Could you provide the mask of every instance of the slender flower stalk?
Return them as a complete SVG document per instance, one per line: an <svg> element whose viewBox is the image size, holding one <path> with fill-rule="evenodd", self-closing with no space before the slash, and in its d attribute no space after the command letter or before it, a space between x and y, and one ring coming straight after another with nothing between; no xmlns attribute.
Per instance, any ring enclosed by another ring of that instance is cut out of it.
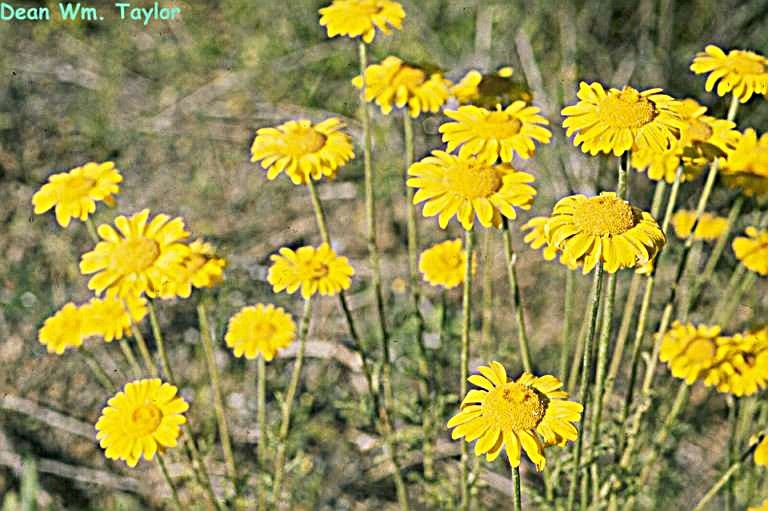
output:
<svg viewBox="0 0 768 511"><path fill-rule="evenodd" d="M100 385L110 391L114 390L117 387L115 383L101 364L91 351L84 347L81 347L79 351L80 356L85 360L86 364L89 368Z"/></svg>
<svg viewBox="0 0 768 511"><path fill-rule="evenodd" d="M738 446L738 442L736 437L737 433L737 425L739 414L740 403L738 398L733 396L728 396L727 402L728 408L728 421L730 429L728 438L726 458L729 466L733 463L737 453ZM734 502L733 486L729 480L725 486L725 495L724 510L729 511L733 510Z"/></svg>
<svg viewBox="0 0 768 511"><path fill-rule="evenodd" d="M464 275L462 302L462 322L460 368L460 388L459 395L464 396L467 392L467 380L469 372L470 336L471 318L472 264L474 244L474 234L472 230L465 230L465 247L466 261ZM470 491L468 450L466 441L461 443L460 495L461 499L460 509L469 510Z"/></svg>
<svg viewBox="0 0 768 511"><path fill-rule="evenodd" d="M236 494L240 493L237 478L237 472L229 432L220 381L220 377L215 358L214 343L205 305L202 301L197 307L199 326L207 363L212 389L215 413L217 418L221 443L226 465L228 476L232 482Z"/></svg>
<svg viewBox="0 0 768 511"><path fill-rule="evenodd" d="M278 437L273 469L274 480L272 498L275 505L279 503L281 498L285 464L287 441L293 404L299 386L311 316L312 305L311 298L305 300L302 318L299 328L299 345L292 371L290 381L283 400L281 412L281 422Z"/></svg>
<svg viewBox="0 0 768 511"><path fill-rule="evenodd" d="M508 219L503 218L503 241L506 264L510 290L512 297L518 333L518 342L520 351L520 355L523 367L526 372L532 373L532 366L530 355L529 344L526 329L524 311L521 294L518 283L516 268L516 262L517 258L512 245Z"/></svg>
<svg viewBox="0 0 768 511"><path fill-rule="evenodd" d="M150 353L147 345L140 328L131 317L131 333L136 341L142 359L147 370L153 377L157 377L159 373L157 366ZM124 308L127 308L127 304L123 300Z"/></svg>
<svg viewBox="0 0 768 511"><path fill-rule="evenodd" d="M134 354L127 339L118 342L119 345L124 357L131 368L134 377L137 378L141 377L142 371Z"/></svg>
<svg viewBox="0 0 768 511"><path fill-rule="evenodd" d="M482 315L481 338L480 344L486 350L491 349L493 320L493 281L492 270L493 266L491 230L486 228L483 232L481 264L483 268L482 297Z"/></svg>
<svg viewBox="0 0 768 511"><path fill-rule="evenodd" d="M259 433L257 448L257 459L259 467L264 470L267 464L267 432L266 409L266 362L263 356L259 356L257 363L257 425ZM260 510L266 509L266 503L267 493L264 484L260 484L258 490L258 501Z"/></svg>
<svg viewBox="0 0 768 511"><path fill-rule="evenodd" d="M151 298L148 302L148 306L152 331L160 356L163 371L168 382L175 384L175 379L167 352L165 348L164 339L160 329L154 305L154 302Z"/></svg>
<svg viewBox="0 0 768 511"><path fill-rule="evenodd" d="M163 455L158 452L156 455L159 467L163 477L169 488L171 492L172 499L177 510L181 511L183 508L176 488L171 478L166 466Z"/></svg>
<svg viewBox="0 0 768 511"><path fill-rule="evenodd" d="M513 467L511 472L512 474L513 498L513 507L514 511L522 511L521 494L521 484L519 466L517 467Z"/></svg>
<svg viewBox="0 0 768 511"><path fill-rule="evenodd" d="M603 275L603 267L602 262L598 262L594 271L592 294L588 306L586 315L589 319L584 340L584 346L578 401L584 405L583 416L587 415L589 383L591 373L592 345L595 334L602 291ZM576 490L579 484L582 469L581 464L584 432L582 431L577 437L573 461L572 475L568 492L568 497L566 509L572 511L575 504Z"/></svg>
<svg viewBox="0 0 768 511"><path fill-rule="evenodd" d="M701 511L705 509L707 505L717 494L743 466L745 461L749 458L762 440L762 435L759 440L741 454L741 456L729 466L729 467L700 500L692 510L693 511Z"/></svg>
<svg viewBox="0 0 768 511"><path fill-rule="evenodd" d="M100 240L94 223L90 215L86 220L85 224L90 237L94 243L98 243Z"/></svg>

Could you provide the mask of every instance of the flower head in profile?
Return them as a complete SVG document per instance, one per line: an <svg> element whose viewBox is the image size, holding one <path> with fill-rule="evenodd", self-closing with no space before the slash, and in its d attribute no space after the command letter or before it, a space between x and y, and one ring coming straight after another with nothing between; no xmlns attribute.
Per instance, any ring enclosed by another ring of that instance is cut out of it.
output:
<svg viewBox="0 0 768 511"><path fill-rule="evenodd" d="M466 254L463 248L461 238L438 243L423 251L419 259L419 270L423 275L425 280L432 286L441 286L447 289L451 289L463 283L466 269ZM473 254L473 274L476 269L476 260Z"/></svg>
<svg viewBox="0 0 768 511"><path fill-rule="evenodd" d="M548 243L546 233L546 228L549 218L544 216L539 216L532 218L520 227L522 231L529 231L522 240L536 250L544 246L543 255L544 259L548 261L552 260L557 256L559 252L558 248Z"/></svg>
<svg viewBox="0 0 768 511"><path fill-rule="evenodd" d="M535 154L536 148L534 142L547 143L551 140L551 132L545 127L549 122L539 114L540 108L526 105L523 101L517 101L502 110L500 106L494 111L470 105L460 107L456 110L445 110L445 115L456 122L446 122L439 127L443 142L447 144L446 152L452 152L459 146L459 157L477 156L491 164L496 163L499 159L503 162L511 162L515 154L524 159L528 159Z"/></svg>
<svg viewBox="0 0 768 511"><path fill-rule="evenodd" d="M732 394L739 397L752 395L768 386L768 328L761 329L734 334L733 336L721 338L720 342L727 354L718 368L722 376L715 384L719 392Z"/></svg>
<svg viewBox="0 0 768 511"><path fill-rule="evenodd" d="M732 247L736 256L748 269L757 273L763 276L768 276L768 230L759 230L753 226L749 226L745 232L746 236L736 237L732 243Z"/></svg>
<svg viewBox="0 0 768 511"><path fill-rule="evenodd" d="M519 171L508 164L492 165L481 159L474 157L462 158L437 149L429 156L412 165L408 170L407 186L417 189L413 199L414 204L426 201L423 211L425 217L439 216L439 226L444 229L452 217L456 216L464 229L469 230L473 227L475 214L481 225L487 227L501 227L502 215L513 221L517 215L516 208L528 210L537 191L529 184L535 180L530 174Z"/></svg>
<svg viewBox="0 0 768 511"><path fill-rule="evenodd" d="M349 288L354 271L346 257L338 256L328 244L324 243L318 247L306 246L300 248L295 251L286 247L280 249L278 254L271 255L272 265L269 269L267 278L276 293L283 291L292 294L300 288L302 297L308 299L315 294L319 293L324 296L332 296Z"/></svg>
<svg viewBox="0 0 768 511"><path fill-rule="evenodd" d="M760 196L768 194L768 133L764 133L759 139L755 130L750 128L738 137L733 150L729 151L721 166L720 170L726 185L736 188L741 188L744 194L748 196Z"/></svg>
<svg viewBox="0 0 768 511"><path fill-rule="evenodd" d="M55 207L56 221L63 227L67 227L73 217L84 222L95 210L97 201L103 201L109 204L114 204L113 195L119 193L119 184L123 179L113 162L96 163L91 162L66 172L51 175L46 183L34 195L32 199L35 214L41 214Z"/></svg>
<svg viewBox="0 0 768 511"><path fill-rule="evenodd" d="M122 339L131 333L131 324L138 324L148 313L146 300L139 296L128 295L127 297L108 296L104 298L93 298L80 308L83 319L83 330L86 336L99 336L106 342Z"/></svg>
<svg viewBox="0 0 768 511"><path fill-rule="evenodd" d="M96 274L89 279L88 287L99 294L106 290L108 296L116 296L124 297L145 293L151 297L159 296L167 286L175 286L175 282L184 271L183 262L190 249L180 241L188 236L181 218L172 218L160 213L149 221L150 210L146 209L128 218L121 215L115 219L116 230L112 226L104 224L98 227L98 234L102 239L93 250L83 255L80 264L80 269L83 274Z"/></svg>
<svg viewBox="0 0 768 511"><path fill-rule="evenodd" d="M214 248L210 243L197 239L188 245L188 251L182 262L183 270L172 283L165 287L160 295L163 298L172 298L178 296L186 299L191 295L192 287L199 288L213 288L223 280L223 272L227 263L225 259L217 256Z"/></svg>
<svg viewBox="0 0 768 511"><path fill-rule="evenodd" d="M183 398L177 395L177 388L156 378L133 381L125 385L124 389L118 393L108 401L95 427L98 432L97 437L108 459L123 460L131 467L135 467L142 455L146 460L152 460L158 450L175 447L181 432L181 427L187 420L183 414L190 407Z"/></svg>
<svg viewBox="0 0 768 511"><path fill-rule="evenodd" d="M567 136L576 135L573 141L574 145L581 146L582 151L594 156L601 152L618 156L630 150L643 150L649 148L658 152L666 151L678 142L685 127L678 110L678 102L671 97L660 93L661 89L651 89L641 92L627 85L621 90L611 88L607 92L599 82L588 84L582 81L578 93L579 103L565 107L561 112L566 118L563 123Z"/></svg>
<svg viewBox="0 0 768 511"><path fill-rule="evenodd" d="M45 345L48 352L60 355L64 353L66 349L71 347L75 348L81 346L84 340L87 336L85 325L84 316L80 308L73 303L68 303L52 316L45 320L44 324L38 333L38 339L41 344Z"/></svg>
<svg viewBox="0 0 768 511"><path fill-rule="evenodd" d="M377 28L385 34L390 34L391 28L400 29L405 16L405 12L401 4L391 0L334 0L329 6L319 9L321 16L319 21L320 25L326 27L328 37L332 38L340 35L352 38L361 37L364 42L369 43L373 41Z"/></svg>
<svg viewBox="0 0 768 511"><path fill-rule="evenodd" d="M699 221L693 236L695 240L714 241L721 237L728 227L728 219L704 211ZM696 211L686 210L677 210L673 216L671 221L677 237L684 240L690 235L696 215Z"/></svg>
<svg viewBox="0 0 768 511"><path fill-rule="evenodd" d="M331 118L314 125L308 120L289 121L279 126L259 129L251 147L251 162L260 161L261 167L267 171L267 179L272 180L284 171L295 185L307 184L309 179L317 181L324 176L334 180L339 169L355 157L350 137L343 130L344 124L339 118Z"/></svg>
<svg viewBox="0 0 768 511"><path fill-rule="evenodd" d="M237 357L244 356L248 359L253 359L260 355L267 361L271 361L279 350L289 346L295 338L296 327L292 317L281 308L271 305L256 304L258 305L244 307L240 311L230 318L225 339L227 346L233 349L233 353Z"/></svg>
<svg viewBox="0 0 768 511"><path fill-rule="evenodd" d="M410 116L415 118L424 112L438 112L449 96L449 88L450 82L444 78L442 72L435 70L430 70L414 65L409 64L394 56L388 56L379 64L373 64L364 69L365 87L364 95L367 102L374 101L380 108L382 113L386 115L392 111L393 107L402 108L407 106ZM352 81L353 85L359 89L363 88L363 76L356 76Z"/></svg>
<svg viewBox="0 0 768 511"><path fill-rule="evenodd" d="M452 439L464 438L468 443L477 440L475 450L476 456L485 454L488 461L496 460L504 447L511 467L520 466L522 448L538 470L542 470L546 463L543 447L556 444L562 447L570 440L578 439L578 432L573 423L581 421L582 404L566 400L569 394L561 389L562 382L550 374L538 378L526 372L514 381L509 381L504 367L499 362L492 362L487 366L479 366L479 374L471 375L467 380L480 389L470 389L461 404L461 411L447 422L447 428L453 428Z"/></svg>
<svg viewBox="0 0 768 511"><path fill-rule="evenodd" d="M722 350L718 342L721 330L719 326L684 324L676 321L661 339L660 354L660 360L668 364L673 376L684 380L689 384L693 383L704 375L712 384L720 379L716 375L708 374L722 357Z"/></svg>
<svg viewBox="0 0 768 511"><path fill-rule="evenodd" d="M510 67L506 66L498 69L495 73L483 74L476 70L471 70L457 83L450 88L451 96L461 105L469 104L494 110L499 104L504 107L518 101L530 104L533 98L531 91L525 83L512 78L514 70Z"/></svg>
<svg viewBox="0 0 768 511"><path fill-rule="evenodd" d="M717 83L716 94L721 97L729 93L733 93L741 103L745 103L755 94L764 94L768 92L768 59L761 55L750 51L732 50L727 54L717 46L708 45L703 52L699 52L695 57L689 69L696 74L708 74L704 89L709 93Z"/></svg>
<svg viewBox="0 0 768 511"><path fill-rule="evenodd" d="M582 195L576 195L563 198L555 206L549 221L546 226L546 232L549 243L562 251L561 261L571 264L577 263L583 265L583 274L588 273L601 261L606 271L612 273L623 268L634 268L653 259L666 242L666 238L656 221L650 214L632 206L612 192L605 192L598 196L589 198Z"/></svg>

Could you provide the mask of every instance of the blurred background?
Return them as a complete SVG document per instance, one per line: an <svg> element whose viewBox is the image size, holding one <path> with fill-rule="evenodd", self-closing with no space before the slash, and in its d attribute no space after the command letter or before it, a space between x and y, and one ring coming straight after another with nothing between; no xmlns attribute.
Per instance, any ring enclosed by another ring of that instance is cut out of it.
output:
<svg viewBox="0 0 768 511"><path fill-rule="evenodd" d="M358 71L356 44L345 38L329 40L318 23L317 9L328 3L306 0L271 2L212 0L172 3L182 8L182 20L144 24L119 19L106 1L104 22L0 22L0 493L3 510L36 505L41 509L161 509L167 491L153 465L142 461L135 470L104 459L92 426L110 394L100 387L77 352L49 356L36 338L43 321L68 301L85 302L90 295L77 267L79 256L93 245L81 222L61 230L51 214L34 217L30 198L48 176L90 161L114 161L125 177L116 209L101 207L94 218L99 224L146 207L185 218L192 233L213 242L229 262L224 283L210 295L219 342L229 317L243 305L271 301L299 314L298 298L273 295L265 277L269 255L279 247L319 243L307 193L282 177L270 182L248 156L255 129L301 117L319 121L331 115L344 117L353 137L360 139L357 93L349 81ZM539 195L530 216L548 213L556 199L568 193L613 189L615 159L586 158L564 138L559 110L574 101L579 80L598 80L611 86L661 87L676 97L693 97L709 107L712 115L725 116L726 101L704 92L704 79L687 71L693 56L711 42L725 47L768 51L768 0L509 1L473 0L401 0L408 14L402 31L375 40L368 57L372 63L392 53L412 62L437 65L456 82L471 68L489 72L510 65L553 125L554 139L520 167L536 175ZM365 384L334 300L321 300L313 322L303 387L294 414L288 464L291 509L377 509L395 506L395 492L377 441L358 405ZM416 508L446 509L455 485L458 444L439 426L437 480L423 480L419 466L419 411L412 387L417 371L408 302L401 122L398 114L383 118L376 108L374 161L385 289L393 332L398 438ZM723 450L725 405L697 388L678 434L686 438L668 462L659 491L671 509L680 509L714 479ZM161 304L161 319L184 395L191 403L191 416L216 483L225 475L193 301ZM499 236L480 237L484 256L475 304L490 303L490 314L475 313L471 367L492 358L503 362L513 374L521 371ZM557 371L562 312L563 269L525 246L518 232L519 271L537 372ZM358 275L349 298L355 313L366 326L369 304L362 191L362 150L334 181L319 184L337 251L349 256ZM261 483L253 464L258 436L255 426L255 362L234 358L221 341L216 348L237 460L251 487ZM421 306L428 323L427 343L439 365L437 406L447 420L457 405L460 290L447 293L449 336L441 347L436 332L440 294L427 289ZM478 507L491 509L508 499L507 466L487 464L478 483ZM768 315L765 280L743 300L731 327L740 328ZM278 408L273 394L286 386L293 349L269 365L270 425L277 428ZM416 122L416 159L438 146L440 116L430 115ZM768 102L758 98L740 109L738 125L765 131ZM631 202L648 210L653 187L644 174L630 175ZM420 223L423 247L461 234L454 224L444 233L431 218ZM119 373L126 368L112 363L116 346L90 344L101 363ZM734 193L717 187L709 209L725 216ZM727 250L710 291L724 287L735 261ZM702 178L681 188L680 205L693 206ZM192 510L200 503L192 484L183 489ZM619 300L623 300L631 273L619 278ZM587 296L589 280L578 276L579 297ZM180 459L170 469L183 481L185 468ZM17 5L57 7L54 2L13 2ZM523 468L532 485L539 484L530 465ZM747 222L752 208L747 202L742 214Z"/></svg>

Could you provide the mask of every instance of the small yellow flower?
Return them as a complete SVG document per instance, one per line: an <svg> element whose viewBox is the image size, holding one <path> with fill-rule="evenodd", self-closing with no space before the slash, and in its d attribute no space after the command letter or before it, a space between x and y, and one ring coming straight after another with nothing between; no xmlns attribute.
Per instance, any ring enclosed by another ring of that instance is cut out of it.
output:
<svg viewBox="0 0 768 511"><path fill-rule="evenodd" d="M119 340L130 334L132 323L137 324L147 315L148 311L145 298L130 295L124 298L112 297L94 298L80 308L83 319L83 329L86 336L101 336L106 343L115 340Z"/></svg>
<svg viewBox="0 0 768 511"><path fill-rule="evenodd" d="M601 152L618 156L629 150L643 150L649 148L661 153L677 143L685 126L678 112L678 102L668 95L660 94L661 89L651 89L641 92L627 85L621 90L611 88L607 92L598 81L591 84L581 82L577 95L580 100L577 104L565 107L560 113L567 118L562 122L568 136L576 135L573 141L574 145L581 146L582 151L594 156Z"/></svg>
<svg viewBox="0 0 768 511"><path fill-rule="evenodd" d="M721 331L719 326L713 326L686 324L675 321L672 326L665 334L661 340L660 353L660 361L667 363L673 376L685 380L689 385L693 383L717 364L721 357L718 341Z"/></svg>
<svg viewBox="0 0 768 511"><path fill-rule="evenodd" d="M704 212L700 219L694 234L694 240L700 240L713 241L719 239L728 227L728 220L708 212ZM672 218L672 224L678 238L685 240L690 235L694 220L697 212L689 210L677 210Z"/></svg>
<svg viewBox="0 0 768 511"><path fill-rule="evenodd" d="M271 305L256 304L258 305L244 307L236 314L230 318L225 339L227 346L233 349L233 353L237 357L244 356L248 359L253 359L260 355L267 361L271 361L279 350L289 346L295 338L296 327L291 315L285 312L282 308Z"/></svg>
<svg viewBox="0 0 768 511"><path fill-rule="evenodd" d="M651 215L634 207L611 192L605 192L596 197L588 198L582 195L576 195L563 198L555 206L551 217L546 226L546 232L549 243L555 246L563 252L561 259L570 264L577 263L583 265L583 274L589 273L601 260L607 272L612 273L622 268L633 268L652 260L665 244L666 239L659 226Z"/></svg>
<svg viewBox="0 0 768 511"><path fill-rule="evenodd" d="M738 333L730 337L723 338L719 341L727 353L718 368L723 375L715 384L720 392L732 394L739 397L754 394L768 385L768 329Z"/></svg>
<svg viewBox="0 0 768 511"><path fill-rule="evenodd" d="M533 98L530 90L523 82L512 80L513 71L511 67L506 66L499 69L496 73L483 75L478 70L471 70L456 84L450 88L451 95L461 105L470 104L494 110L499 104L504 107L520 100L530 105Z"/></svg>
<svg viewBox="0 0 768 511"><path fill-rule="evenodd" d="M475 99L479 98L479 86L483 78L483 74L476 70L470 70L459 82L451 86L450 91L451 96L455 98L459 104L467 104L472 103Z"/></svg>
<svg viewBox="0 0 768 511"><path fill-rule="evenodd" d="M179 274L175 280L163 289L160 295L163 298L172 298L177 296L187 298L191 295L192 287L199 288L213 288L223 280L223 271L227 264L225 259L216 256L215 250L211 244L198 239L188 245L188 252L182 261L183 272Z"/></svg>
<svg viewBox="0 0 768 511"><path fill-rule="evenodd" d="M344 123L337 118L331 118L314 125L308 120L289 121L279 126L259 129L251 147L251 162L261 161L261 167L267 171L267 178L273 181L283 170L296 185L305 184L310 179L317 181L324 176L334 180L339 169L355 157L350 137L342 131Z"/></svg>
<svg viewBox="0 0 768 511"><path fill-rule="evenodd" d="M108 295L124 297L146 293L151 297L159 296L167 286L175 286L175 281L185 272L182 263L190 248L179 242L188 236L181 218L172 219L165 214L158 214L148 223L150 212L146 209L128 218L121 215L116 218L114 223L119 232L109 225L104 224L99 226L98 233L102 239L93 250L83 255L80 264L80 269L83 274L96 274L89 280L88 287L99 294L106 290Z"/></svg>
<svg viewBox="0 0 768 511"><path fill-rule="evenodd" d="M529 210L537 191L529 184L535 180L532 175L517 170L508 164L490 165L485 161L474 157L462 158L437 149L429 156L412 165L408 170L407 186L418 189L413 198L413 204L426 201L423 211L425 217L439 216L439 226L444 229L454 214L466 230L472 229L475 215L484 227L500 227L502 215L513 221L517 215L515 208Z"/></svg>
<svg viewBox="0 0 768 511"><path fill-rule="evenodd" d="M546 226L549 220L549 217L540 216L531 218L529 221L521 226L521 231L526 231L531 230L524 236L524 242L529 244L534 249L538 249L544 246L543 255L545 260L550 261L554 259L559 252L558 248L548 243L546 233Z"/></svg>
<svg viewBox="0 0 768 511"><path fill-rule="evenodd" d="M569 440L573 441L578 438L578 432L573 423L580 422L583 409L581 404L567 400L568 393L560 389L563 385L556 377L549 375L538 377L526 372L515 381L508 381L506 369L496 361L478 368L480 374L469 376L468 381L480 388L469 391L461 404L461 411L447 422L447 428L453 428L452 439L464 438L468 443L478 439L474 449L477 456L485 454L488 461L496 460L504 447L511 467L518 467L521 463L521 447L540 472L546 464L544 447L557 444L563 448Z"/></svg>
<svg viewBox="0 0 768 511"><path fill-rule="evenodd" d="M768 194L768 133L764 133L759 139L754 129L750 128L738 137L733 150L729 151L721 166L721 171L726 185L736 188L742 188L743 193L748 196Z"/></svg>
<svg viewBox="0 0 768 511"><path fill-rule="evenodd" d="M186 421L186 417L182 414L190 408L183 398L177 395L177 388L156 378L133 381L125 385L124 389L118 393L108 401L95 427L98 432L97 437L108 459L123 460L131 467L135 467L142 455L146 460L152 460L158 450L175 447L181 432L181 427Z"/></svg>
<svg viewBox="0 0 768 511"><path fill-rule="evenodd" d="M332 296L350 287L351 278L354 274L354 269L350 266L347 257L337 256L328 244L324 243L318 247L304 246L295 251L285 247L280 249L278 254L270 256L273 263L268 272L268 280L276 293L284 290L290 294L301 288L301 294L304 299L308 299L317 292L324 296Z"/></svg>
<svg viewBox="0 0 768 511"><path fill-rule="evenodd" d="M449 88L450 82L444 78L441 72L429 72L425 69L406 63L394 56L388 56L379 64L372 64L365 69L365 98L367 102L375 101L385 115L389 114L394 106L401 109L407 105L411 117L416 118L423 112L438 112L449 96ZM360 75L352 79L353 86L359 89L363 89L363 79Z"/></svg>
<svg viewBox="0 0 768 511"><path fill-rule="evenodd" d="M48 352L60 355L68 348L81 346L86 336L85 319L80 308L73 303L67 303L51 317L45 320L43 327L38 331L38 339L40 343L46 346Z"/></svg>
<svg viewBox="0 0 768 511"><path fill-rule="evenodd" d="M466 256L461 239L455 239L436 244L422 252L419 261L419 271L424 275L424 279L433 286L441 286L447 289L451 289L463 283L465 274ZM476 261L473 255L473 274L476 266Z"/></svg>
<svg viewBox="0 0 768 511"><path fill-rule="evenodd" d="M704 74L709 73L705 85L705 91L711 92L717 82L717 95L722 97L731 91L744 104L755 94L763 94L768 93L768 59L761 55L750 51L732 50L726 55L724 51L715 45L708 45L703 52L699 52L694 59L689 69L696 74Z"/></svg>
<svg viewBox="0 0 768 511"><path fill-rule="evenodd" d="M500 158L502 162L511 162L515 153L523 159L527 159L534 155L536 150L534 142L549 143L552 133L544 127L549 122L539 114L540 108L528 106L522 101L516 101L503 110L499 107L493 111L470 105L460 107L456 110L445 110L445 115L455 121L442 124L439 128L443 141L447 144L446 151L451 152L460 146L459 156L463 158L473 156L484 159L490 164L496 163Z"/></svg>
<svg viewBox="0 0 768 511"><path fill-rule="evenodd" d="M90 162L80 167L76 167L68 172L51 175L47 183L42 186L34 195L32 199L35 214L41 214L55 207L55 214L57 222L63 227L67 227L72 217L83 221L87 220L88 216L95 211L97 201L112 202L112 195L119 193L119 184L123 179L113 162L98 163Z"/></svg>
<svg viewBox="0 0 768 511"><path fill-rule="evenodd" d="M328 37L332 38L340 35L353 38L362 36L364 42L369 43L373 41L377 27L385 34L390 34L390 27L400 30L406 13L400 3L389 0L334 0L329 6L319 9L321 16L319 24L326 27Z"/></svg>
<svg viewBox="0 0 768 511"><path fill-rule="evenodd" d="M753 226L749 226L745 232L748 237L738 237L732 242L732 246L737 258L750 270L755 272L763 276L768 276L768 230L759 230Z"/></svg>

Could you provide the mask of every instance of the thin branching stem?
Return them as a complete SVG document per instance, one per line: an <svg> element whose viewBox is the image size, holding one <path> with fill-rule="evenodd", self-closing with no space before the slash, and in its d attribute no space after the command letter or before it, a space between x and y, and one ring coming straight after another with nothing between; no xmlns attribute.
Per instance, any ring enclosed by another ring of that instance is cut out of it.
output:
<svg viewBox="0 0 768 511"><path fill-rule="evenodd" d="M259 434L257 448L257 459L258 465L261 470L265 470L267 465L267 444L268 438L266 414L266 362L263 356L259 356L257 360L257 425ZM259 506L258 509L262 510L266 510L266 504L267 492L265 486L262 481L257 490Z"/></svg>
<svg viewBox="0 0 768 511"><path fill-rule="evenodd" d="M745 461L749 458L762 440L763 434L757 441L745 451L744 451L738 459L732 463L719 479L709 489L692 510L693 511L701 511L705 509L707 505L717 494L743 466Z"/></svg>
<svg viewBox="0 0 768 511"><path fill-rule="evenodd" d="M510 290L514 309L517 328L519 350L522 364L525 371L531 373L533 370L531 361L530 352L525 320L525 314L523 302L517 276L516 263L517 257L512 246L511 234L508 220L503 217L503 240L505 259Z"/></svg>
<svg viewBox="0 0 768 511"><path fill-rule="evenodd" d="M521 479L519 466L511 469L512 480L513 496L513 507L514 511L522 511L521 492Z"/></svg>
<svg viewBox="0 0 768 511"><path fill-rule="evenodd" d="M467 379L469 375L470 338L471 318L472 286L472 265L474 242L474 234L472 230L465 230L465 255L466 259L464 273L462 300L462 322L460 364L460 400L467 394ZM460 509L469 510L470 491L469 476L469 464L467 443L462 441L461 456L460 493L461 500Z"/></svg>
<svg viewBox="0 0 768 511"><path fill-rule="evenodd" d="M98 382L102 387L109 391L115 390L116 386L114 380L110 377L109 373L104 369L99 361L88 348L84 347L79 348L79 353L84 360Z"/></svg>
<svg viewBox="0 0 768 511"><path fill-rule="evenodd" d="M565 285L564 310L563 315L562 339L558 377L563 381L567 381L568 377L568 361L570 354L570 348L572 344L571 338L572 336L571 327L572 323L571 319L573 306L573 302L575 290L575 273L566 268L565 273L566 280Z"/></svg>
<svg viewBox="0 0 768 511"><path fill-rule="evenodd" d="M158 452L156 455L159 467L163 477L169 488L171 492L172 499L177 510L181 511L183 509L176 487L171 478L166 466L163 455Z"/></svg>

